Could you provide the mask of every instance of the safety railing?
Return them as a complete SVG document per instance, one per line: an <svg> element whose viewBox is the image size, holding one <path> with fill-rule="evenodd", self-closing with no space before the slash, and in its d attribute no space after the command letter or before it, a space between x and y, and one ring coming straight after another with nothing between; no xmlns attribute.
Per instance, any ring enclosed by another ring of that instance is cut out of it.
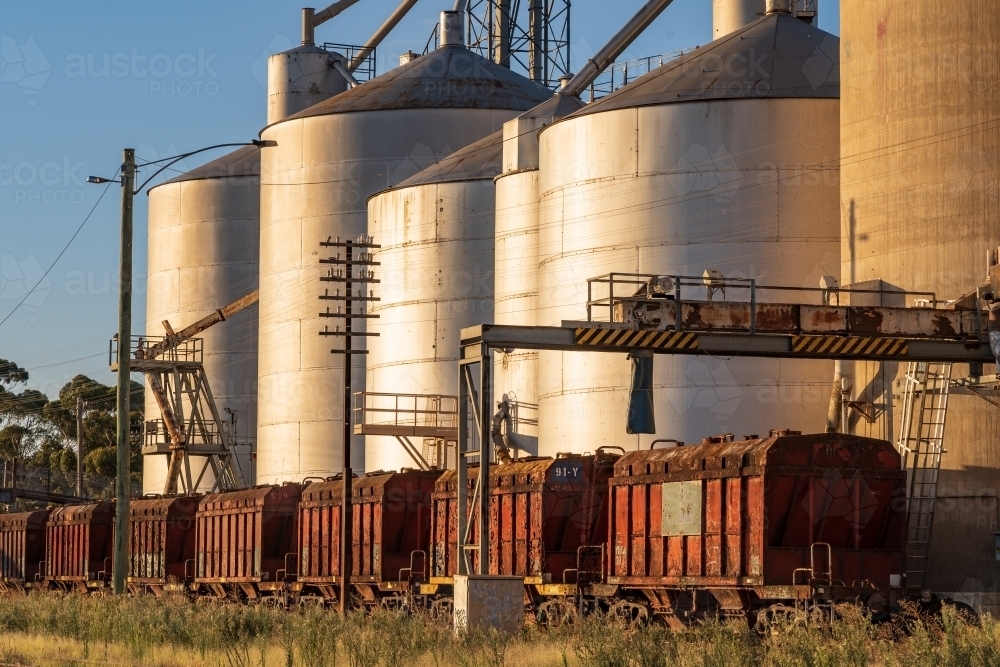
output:
<svg viewBox="0 0 1000 667"><path fill-rule="evenodd" d="M356 428L375 427L386 429L398 429L402 435L415 433L415 429L458 430L458 397L453 395L429 394L404 394L369 392L354 393L353 420Z"/></svg>
<svg viewBox="0 0 1000 667"><path fill-rule="evenodd" d="M912 296L914 307L937 308L944 306L946 302L939 300L934 292L916 292L899 290L841 287L831 278L825 278L826 286L814 287L801 287L762 285L754 278L738 278L726 277L717 270L707 270L700 276L635 273L611 273L587 279L587 320L593 322L614 322L615 308L621 304L645 300L671 301L676 304L674 329L679 331L682 327L680 306L686 301L711 301L718 296L725 302L749 303L749 321L744 330L748 333L756 333L758 304L786 302L833 306L850 305L854 295L879 295L879 300L895 300L904 306Z"/></svg>
<svg viewBox="0 0 1000 667"><path fill-rule="evenodd" d="M203 362L204 352L203 338L190 338L174 345L166 346L164 350L155 356L155 361L160 362L188 364L199 364ZM133 360L147 360L150 356L149 350L153 347L165 342L168 338L160 336L132 336L129 342L129 358ZM116 335L109 341L109 365L116 368L119 352L119 342Z"/></svg>

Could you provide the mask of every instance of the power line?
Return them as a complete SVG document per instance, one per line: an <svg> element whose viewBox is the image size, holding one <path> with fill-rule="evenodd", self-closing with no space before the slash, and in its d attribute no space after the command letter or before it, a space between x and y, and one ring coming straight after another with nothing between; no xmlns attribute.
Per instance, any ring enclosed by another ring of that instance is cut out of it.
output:
<svg viewBox="0 0 1000 667"><path fill-rule="evenodd" d="M119 174L117 170L115 174L108 182L97 201L63 248L35 284L14 307L0 322L1 327L33 293L39 286L62 257L79 234L102 200L114 179Z"/></svg>

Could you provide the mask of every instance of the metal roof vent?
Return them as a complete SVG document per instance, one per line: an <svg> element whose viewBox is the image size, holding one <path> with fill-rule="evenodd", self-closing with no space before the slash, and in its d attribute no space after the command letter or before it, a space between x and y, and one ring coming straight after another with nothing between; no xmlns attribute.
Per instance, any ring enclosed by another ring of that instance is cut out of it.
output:
<svg viewBox="0 0 1000 667"><path fill-rule="evenodd" d="M766 5L766 14L781 13L791 13L793 0L767 0Z"/></svg>
<svg viewBox="0 0 1000 667"><path fill-rule="evenodd" d="M456 11L442 11L440 15L440 25L439 29L440 41L440 46L465 46L464 31L464 12Z"/></svg>

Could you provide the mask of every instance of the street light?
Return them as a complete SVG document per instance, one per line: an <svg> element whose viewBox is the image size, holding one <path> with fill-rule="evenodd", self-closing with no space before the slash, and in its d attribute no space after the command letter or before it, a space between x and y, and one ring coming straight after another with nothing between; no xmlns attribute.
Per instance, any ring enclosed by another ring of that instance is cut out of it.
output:
<svg viewBox="0 0 1000 667"><path fill-rule="evenodd" d="M120 284L118 322L117 419L117 448L116 511L113 562L113 591L115 595L124 594L128 563L128 511L129 489L127 484L130 465L129 431L130 397L130 360L132 273L133 197L144 189L155 177L174 164L187 157L206 151L224 147L251 146L263 147L266 142L256 140L246 143L231 143L214 145L179 155L145 163L139 166L157 165L166 162L136 189L135 182L137 168L134 149L126 148L123 152L123 163L120 169L121 178L88 177L86 182L95 184L120 183L122 187L120 260Z"/></svg>

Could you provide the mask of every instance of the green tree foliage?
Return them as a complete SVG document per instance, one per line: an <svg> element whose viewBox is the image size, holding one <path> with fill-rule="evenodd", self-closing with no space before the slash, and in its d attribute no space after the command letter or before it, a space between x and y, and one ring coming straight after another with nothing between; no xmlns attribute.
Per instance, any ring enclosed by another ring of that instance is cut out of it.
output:
<svg viewBox="0 0 1000 667"><path fill-rule="evenodd" d="M39 391L22 387L29 379L28 371L13 362L0 359L0 457L67 473L75 472L77 463L76 442L76 421L77 399L83 399L84 464L87 474L115 477L117 465L116 446L117 442L116 387L104 385L84 375L78 375L60 389L58 398L51 401ZM134 478L141 470L141 427L143 422L144 386L133 380L130 395L131 462L130 471Z"/></svg>

